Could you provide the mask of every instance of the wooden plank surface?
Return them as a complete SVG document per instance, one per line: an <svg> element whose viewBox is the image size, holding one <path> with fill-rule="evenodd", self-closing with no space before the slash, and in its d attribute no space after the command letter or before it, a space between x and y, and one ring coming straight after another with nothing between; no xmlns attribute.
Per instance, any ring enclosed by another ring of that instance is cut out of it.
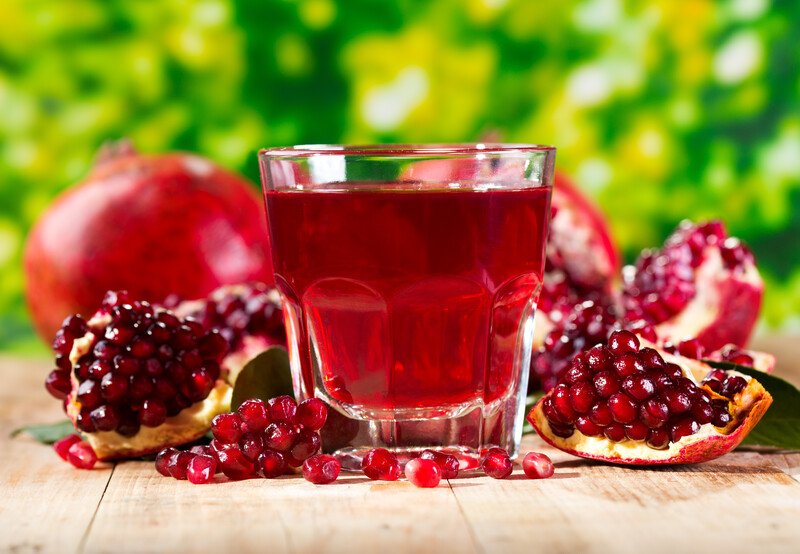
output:
<svg viewBox="0 0 800 554"><path fill-rule="evenodd" d="M299 477L197 486L160 477L149 462L127 462L91 471L76 471L56 457L52 450L26 437L10 438L9 432L22 424L57 421L63 417L58 404L48 397L41 384L49 362L0 357L0 370L6 386L0 390L0 462L0 552L320 552L622 552L745 552L800 551L800 453L742 449L715 461L690 467L654 469L628 469L580 460L547 447L536 437L525 438L525 448L547 452L557 464L557 475L541 482L524 479L518 467L511 478L502 482L479 476L466 476L432 490L417 489L405 482L373 482L352 474L329 486L313 486ZM800 340L795 337L766 337L755 342L778 352L780 375L800 384Z"/></svg>

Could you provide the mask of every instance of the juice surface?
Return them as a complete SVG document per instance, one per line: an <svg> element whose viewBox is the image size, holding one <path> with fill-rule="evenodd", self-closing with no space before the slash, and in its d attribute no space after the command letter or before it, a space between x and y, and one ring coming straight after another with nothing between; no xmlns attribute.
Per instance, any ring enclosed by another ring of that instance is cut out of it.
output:
<svg viewBox="0 0 800 554"><path fill-rule="evenodd" d="M312 396L314 386L332 401L357 406L366 411L428 409L489 403L510 393L520 373L513 368L520 358L518 337L523 320L531 316L543 270L550 192L547 188L473 190L426 186L424 190L400 190L370 186L360 190L267 191L266 198L277 285L284 299L290 340L299 346L292 354L302 366L302 391Z"/></svg>

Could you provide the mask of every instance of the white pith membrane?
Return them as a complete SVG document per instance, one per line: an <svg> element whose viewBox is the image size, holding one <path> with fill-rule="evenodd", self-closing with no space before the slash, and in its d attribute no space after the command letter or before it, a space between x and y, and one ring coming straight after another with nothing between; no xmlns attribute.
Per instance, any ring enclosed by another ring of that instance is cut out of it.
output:
<svg viewBox="0 0 800 554"><path fill-rule="evenodd" d="M176 446L194 441L206 434L211 426L211 421L216 415L230 411L232 387L222 379L218 379L215 386L204 400L195 403L174 416L168 417L161 425L154 427L141 426L138 432L130 437L119 434L115 431L79 432L90 445L99 459L108 459L140 456L168 446ZM69 358L73 369L80 358L91 350L95 336L90 330L82 337L75 340ZM72 389L67 399L66 411L70 419L75 422L82 406L76 397L79 381L72 371L71 375ZM100 326L105 327L111 320L110 315L96 315L88 322L90 327Z"/></svg>
<svg viewBox="0 0 800 554"><path fill-rule="evenodd" d="M677 343L695 338L717 321L723 300L720 293L726 283L731 281L749 285L755 288L763 288L763 281L754 264L748 263L744 265L744 271L735 273L726 267L718 248L709 246L704 249L702 264L696 269L695 282L697 283L695 295L682 310L670 319L655 325L655 331L660 339ZM629 281L635 268L629 266L624 269L625 281Z"/></svg>
<svg viewBox="0 0 800 554"><path fill-rule="evenodd" d="M701 425L697 433L686 436L662 449L655 449L647 445L645 441L634 441L627 438L619 442L611 441L604 436L596 437L586 436L576 428L570 437L563 438L554 434L541 408L541 401L537 403L533 411L536 421L537 431L545 433L547 437L561 449L588 457L602 459L612 462L616 460L632 463L643 462L671 461L680 462L681 452L691 445L728 436L738 429L756 404L764 399L766 392L762 385L747 375L730 370L729 375L734 375L744 378L748 385L727 404L733 420L725 427L717 427L710 423ZM708 365L696 360L674 356L659 350L665 361L678 364L682 369L685 376L697 384L712 370ZM704 389L715 399L725 399L708 389Z"/></svg>

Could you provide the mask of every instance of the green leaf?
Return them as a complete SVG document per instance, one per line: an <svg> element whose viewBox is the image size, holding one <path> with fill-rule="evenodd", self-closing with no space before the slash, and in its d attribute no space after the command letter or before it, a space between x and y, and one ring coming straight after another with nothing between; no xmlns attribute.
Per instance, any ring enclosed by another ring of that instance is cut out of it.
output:
<svg viewBox="0 0 800 554"><path fill-rule="evenodd" d="M544 395L544 391L536 391L526 397L525 408L525 416L529 413L533 407ZM523 435L531 434L535 432L531 424L525 419L523 427Z"/></svg>
<svg viewBox="0 0 800 554"><path fill-rule="evenodd" d="M235 410L246 400L252 398L258 398L266 401L271 398L282 395L293 395L293 389L289 361L287 351L282 347L274 346L269 348L248 362L237 377L232 394L231 409Z"/></svg>
<svg viewBox="0 0 800 554"><path fill-rule="evenodd" d="M13 431L10 436L14 437L22 433L26 433L39 442L45 444L52 444L70 434L77 433L71 421L65 420L60 422L49 424L24 426Z"/></svg>
<svg viewBox="0 0 800 554"><path fill-rule="evenodd" d="M727 370L734 370L755 378L773 396L773 402L761 420L742 442L743 445L776 447L781 449L800 450L800 390L790 383L776 376L762 372L752 368L725 362L719 362L704 360L710 366Z"/></svg>

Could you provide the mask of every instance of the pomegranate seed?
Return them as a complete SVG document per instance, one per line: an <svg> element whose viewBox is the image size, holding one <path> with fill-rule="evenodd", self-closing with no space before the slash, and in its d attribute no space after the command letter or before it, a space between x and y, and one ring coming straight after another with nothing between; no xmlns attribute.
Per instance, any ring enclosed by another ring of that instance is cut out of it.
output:
<svg viewBox="0 0 800 554"><path fill-rule="evenodd" d="M594 402L596 394L594 386L587 382L580 382L570 386L570 399L571 405L575 412L582 414L586 414L591 408Z"/></svg>
<svg viewBox="0 0 800 554"><path fill-rule="evenodd" d="M215 359L219 361L224 357L228 350L228 343L224 337L217 330L213 330L200 341L200 352L203 357Z"/></svg>
<svg viewBox="0 0 800 554"><path fill-rule="evenodd" d="M373 480L379 480L394 481L398 479L401 473L401 467L396 455L383 448L377 448L369 451L362 460L362 469L366 476Z"/></svg>
<svg viewBox="0 0 800 554"><path fill-rule="evenodd" d="M289 451L294 444L296 433L292 426L284 422L277 422L269 425L264 433L264 440L267 447L283 452Z"/></svg>
<svg viewBox="0 0 800 554"><path fill-rule="evenodd" d="M711 422L714 416L713 408L709 402L700 402L693 405L691 411L692 417L701 425Z"/></svg>
<svg viewBox="0 0 800 554"><path fill-rule="evenodd" d="M112 405L103 405L91 411L90 416L93 424L97 431L112 431L116 429L120 421L120 415L118 409Z"/></svg>
<svg viewBox="0 0 800 554"><path fill-rule="evenodd" d="M637 356L631 353L625 353L616 358L614 362L614 367L620 378L628 377L644 371L644 366Z"/></svg>
<svg viewBox="0 0 800 554"><path fill-rule="evenodd" d="M70 446L67 452L67 461L75 467L79 469L92 469L95 465L97 461L97 456L89 444L81 441L75 443Z"/></svg>
<svg viewBox="0 0 800 554"><path fill-rule="evenodd" d="M605 436L610 440L616 442L620 442L626 438L625 428L622 424L618 423L613 423L604 428L604 432Z"/></svg>
<svg viewBox="0 0 800 554"><path fill-rule="evenodd" d="M303 429L297 435L295 443L289 452L289 457L288 461L291 466L298 467L308 458L316 453L320 449L321 445L320 437L318 433L307 429Z"/></svg>
<svg viewBox="0 0 800 554"><path fill-rule="evenodd" d="M278 422L293 422L296 414L297 406L293 398L289 396L285 395L269 399L268 403L270 415L272 420Z"/></svg>
<svg viewBox="0 0 800 554"><path fill-rule="evenodd" d="M286 459L283 453L271 449L267 449L258 457L257 466L261 474L266 478L276 478L286 473L288 466Z"/></svg>
<svg viewBox="0 0 800 554"><path fill-rule="evenodd" d="M264 442L261 434L257 432L249 432L244 434L239 443L240 450L249 461L255 462L264 450Z"/></svg>
<svg viewBox="0 0 800 554"><path fill-rule="evenodd" d="M555 409L565 423L572 423L577 416L571 405L570 398L570 392L568 386L564 383L560 384L553 390L552 395L553 404Z"/></svg>
<svg viewBox="0 0 800 554"><path fill-rule="evenodd" d="M339 461L331 455L323 454L318 454L309 458L303 462L303 475L306 480L315 484L329 484L337 479L341 468Z"/></svg>
<svg viewBox="0 0 800 554"><path fill-rule="evenodd" d="M636 401L643 401L651 397L655 392L655 383L645 375L637 374L625 378L621 384L622 389L631 397Z"/></svg>
<svg viewBox="0 0 800 554"><path fill-rule="evenodd" d="M228 444L238 443L243 433L242 426L242 420L238 414L234 413L216 415L212 421L211 429L214 437L223 443Z"/></svg>
<svg viewBox="0 0 800 554"><path fill-rule="evenodd" d="M602 435L602 428L597 425L591 421L588 417L582 416L577 419L575 423L575 427L583 434L587 436L597 436Z"/></svg>
<svg viewBox="0 0 800 554"><path fill-rule="evenodd" d="M598 403L592 408L589 414L589 420L593 423L600 426L607 426L613 422L613 416L610 409L606 403Z"/></svg>
<svg viewBox="0 0 800 554"><path fill-rule="evenodd" d="M266 405L261 399L250 399L243 402L236 411L245 424L248 431L260 432L267 428L271 421Z"/></svg>
<svg viewBox="0 0 800 554"><path fill-rule="evenodd" d="M670 437L669 432L664 428L657 429L651 429L648 434L647 444L656 449L663 449L668 445Z"/></svg>
<svg viewBox="0 0 800 554"><path fill-rule="evenodd" d="M322 400L315 398L310 398L301 402L298 406L296 412L296 419L297 423L312 431L317 431L323 427L327 417L327 407Z"/></svg>
<svg viewBox="0 0 800 554"><path fill-rule="evenodd" d="M589 380L591 377L591 373L581 359L577 358L573 358L563 377L565 382L571 384Z"/></svg>
<svg viewBox="0 0 800 554"><path fill-rule="evenodd" d="M554 466L550 458L544 454L534 452L530 452L525 455L522 464L523 470L526 476L531 479L542 479L551 477L554 473Z"/></svg>
<svg viewBox="0 0 800 554"><path fill-rule="evenodd" d="M74 444L81 442L81 438L77 435L71 434L57 441L53 445L54 449L61 458L66 461L69 448Z"/></svg>
<svg viewBox="0 0 800 554"><path fill-rule="evenodd" d="M667 405L663 402L656 399L651 399L640 406L640 418L649 428L658 428L666 422L669 416L669 411Z"/></svg>
<svg viewBox="0 0 800 554"><path fill-rule="evenodd" d="M648 426L643 423L639 421L635 421L625 426L625 433L628 438L635 441L644 441L648 436L649 430Z"/></svg>
<svg viewBox="0 0 800 554"><path fill-rule="evenodd" d="M458 476L460 465L458 460L455 456L440 452L429 450L424 450L420 456L420 458L433 460L439 467L442 474L442 478L447 479L454 479Z"/></svg>
<svg viewBox="0 0 800 554"><path fill-rule="evenodd" d="M615 421L623 424L630 423L636 419L638 407L630 397L623 393L616 393L609 398L608 402L608 406Z"/></svg>
<svg viewBox="0 0 800 554"><path fill-rule="evenodd" d="M128 379L126 376L113 373L108 373L102 377L101 384L101 392L104 399L109 402L117 402L126 396L128 389ZM108 371L110 371L110 366L108 366Z"/></svg>
<svg viewBox="0 0 800 554"><path fill-rule="evenodd" d="M71 389L71 384L69 372L57 369L50 372L46 378L45 385L48 392L54 397L60 400L65 400Z"/></svg>
<svg viewBox="0 0 800 554"><path fill-rule="evenodd" d="M216 472L217 461L212 456L204 455L194 455L190 460L187 467L186 475L188 480L194 484L204 484L212 481Z"/></svg>
<svg viewBox="0 0 800 554"><path fill-rule="evenodd" d="M620 331L615 331L609 336L608 347L611 353L617 356L627 353L634 353L638 352L640 344L638 339L632 332L624 330L618 330Z"/></svg>
<svg viewBox="0 0 800 554"><path fill-rule="evenodd" d="M666 404L671 414L675 415L687 412L691 409L691 402L689 396L684 392L674 389L667 389L662 393L662 397Z"/></svg>
<svg viewBox="0 0 800 554"><path fill-rule="evenodd" d="M612 361L612 357L608 349L601 345L596 345L587 351L586 358L586 362L589 368L590 368L594 371L601 371L606 369L610 369Z"/></svg>
<svg viewBox="0 0 800 554"><path fill-rule="evenodd" d="M728 408L727 402L716 400L712 402L713 415L712 424L718 427L725 427L733 420Z"/></svg>
<svg viewBox="0 0 800 554"><path fill-rule="evenodd" d="M513 470L513 464L507 452L501 448L496 447L488 449L482 460L481 466L485 473L489 476L496 479L503 479L509 476Z"/></svg>
<svg viewBox="0 0 800 554"><path fill-rule="evenodd" d="M654 348L646 347L639 350L639 358L646 368L655 369L663 369L665 366L665 362L662 356Z"/></svg>
<svg viewBox="0 0 800 554"><path fill-rule="evenodd" d="M89 380L84 380L79 386L77 392L77 399L81 404L82 408L91 410L99 406L102 402L102 398L99 384L95 381Z"/></svg>
<svg viewBox="0 0 800 554"><path fill-rule="evenodd" d="M700 428L699 424L694 420L690 418L684 418L670 426L670 437L672 442L677 442L682 438L697 433Z"/></svg>
<svg viewBox="0 0 800 554"><path fill-rule="evenodd" d="M746 382L744 378L737 376L728 376L722 383L720 394L728 398L732 398L746 387Z"/></svg>
<svg viewBox="0 0 800 554"><path fill-rule="evenodd" d="M179 451L170 457L167 466L167 470L172 477L179 480L187 480L187 471L189 462L196 456L188 451Z"/></svg>
<svg viewBox="0 0 800 554"><path fill-rule="evenodd" d="M164 423L166 419L167 413L166 405L162 401L155 399L148 399L143 402L139 415L139 422L143 425L150 427L156 427Z"/></svg>
<svg viewBox="0 0 800 554"><path fill-rule="evenodd" d="M681 356L697 359L703 358L704 353L704 349L698 338L688 340L678 343L678 351Z"/></svg>
<svg viewBox="0 0 800 554"><path fill-rule="evenodd" d="M442 477L440 467L432 460L420 458L415 458L407 462L404 471L407 479L415 486L421 488L434 488L438 486Z"/></svg>
<svg viewBox="0 0 800 554"><path fill-rule="evenodd" d="M220 445L220 448L215 449L219 469L229 478L233 480L240 480L249 478L255 476L255 466L241 451L236 445Z"/></svg>
<svg viewBox="0 0 800 554"><path fill-rule="evenodd" d="M602 398L607 398L620 390L620 384L618 379L615 375L608 371L601 371L594 376L593 381L594 386L598 394Z"/></svg>
<svg viewBox="0 0 800 554"><path fill-rule="evenodd" d="M178 450L172 447L168 447L161 450L156 456L155 465L157 471L162 475L167 477L171 476L169 470L169 465L173 457L180 453Z"/></svg>

